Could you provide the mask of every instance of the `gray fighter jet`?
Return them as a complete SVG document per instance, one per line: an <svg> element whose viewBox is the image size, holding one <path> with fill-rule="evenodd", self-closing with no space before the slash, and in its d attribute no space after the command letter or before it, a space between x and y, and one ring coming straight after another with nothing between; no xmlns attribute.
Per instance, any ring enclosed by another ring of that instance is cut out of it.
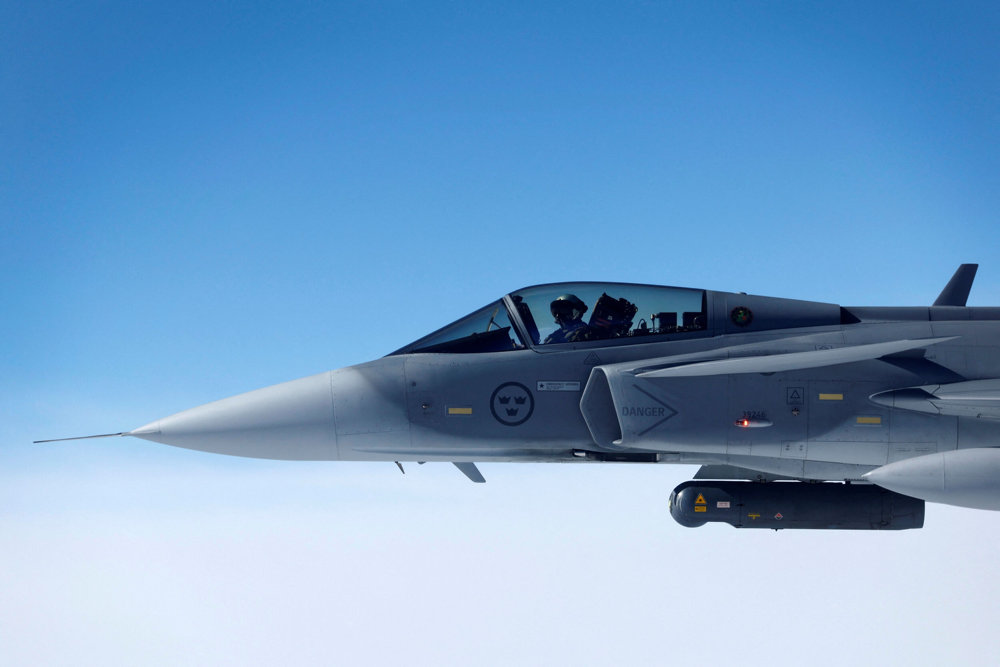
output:
<svg viewBox="0 0 1000 667"><path fill-rule="evenodd" d="M1000 511L1000 308L965 307L978 265L962 264L931 307L859 307L686 288L606 283L547 284L518 290L380 359L272 386L190 409L120 434L201 451L269 459L397 462L451 461L474 482L484 481L474 461L675 463L702 465L694 479L678 486L670 496L670 514L685 527L720 521L744 528L906 529L922 527L925 501Z"/></svg>

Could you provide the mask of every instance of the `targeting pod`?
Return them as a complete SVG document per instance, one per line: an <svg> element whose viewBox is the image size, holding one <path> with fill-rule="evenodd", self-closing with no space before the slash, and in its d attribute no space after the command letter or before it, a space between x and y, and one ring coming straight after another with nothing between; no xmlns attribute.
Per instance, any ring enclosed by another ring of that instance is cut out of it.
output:
<svg viewBox="0 0 1000 667"><path fill-rule="evenodd" d="M697 527L709 522L724 522L738 528L891 530L922 528L924 519L924 501L883 489L874 485L837 483L712 481L692 480L681 484L673 490L669 501L670 513L677 522L688 527Z"/></svg>

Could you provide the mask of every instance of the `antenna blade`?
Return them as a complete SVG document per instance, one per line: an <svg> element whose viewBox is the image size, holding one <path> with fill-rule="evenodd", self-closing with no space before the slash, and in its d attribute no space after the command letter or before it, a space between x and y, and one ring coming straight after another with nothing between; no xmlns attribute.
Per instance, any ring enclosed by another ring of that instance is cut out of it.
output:
<svg viewBox="0 0 1000 667"><path fill-rule="evenodd" d="M480 472L474 463L468 462L453 462L454 465L474 483L485 483L485 479Z"/></svg>

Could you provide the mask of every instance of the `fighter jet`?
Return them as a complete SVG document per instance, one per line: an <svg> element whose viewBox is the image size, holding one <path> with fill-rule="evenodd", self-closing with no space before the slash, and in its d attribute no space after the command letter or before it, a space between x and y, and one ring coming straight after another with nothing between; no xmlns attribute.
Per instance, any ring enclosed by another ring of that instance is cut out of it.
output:
<svg viewBox="0 0 1000 667"><path fill-rule="evenodd" d="M485 481L475 462L555 462L701 465L696 475L669 494L669 512L682 526L720 522L743 528L896 530L923 527L925 501L1000 511L1000 307L966 307L977 264L963 264L930 307L861 307L688 288L589 282L549 284L520 289L377 360L260 389L184 411L118 434L206 452L272 459L396 462L451 462L473 482Z"/></svg>

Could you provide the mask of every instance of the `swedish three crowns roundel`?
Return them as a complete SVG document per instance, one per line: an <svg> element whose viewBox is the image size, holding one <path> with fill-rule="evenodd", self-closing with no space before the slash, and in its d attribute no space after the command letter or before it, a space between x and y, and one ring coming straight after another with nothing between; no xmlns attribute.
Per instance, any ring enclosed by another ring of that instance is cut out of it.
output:
<svg viewBox="0 0 1000 667"><path fill-rule="evenodd" d="M510 426L515 426L525 423L531 416L534 409L534 399L532 394L526 386L516 382L508 382L501 385L493 392L490 405L493 416L502 424Z"/></svg>

